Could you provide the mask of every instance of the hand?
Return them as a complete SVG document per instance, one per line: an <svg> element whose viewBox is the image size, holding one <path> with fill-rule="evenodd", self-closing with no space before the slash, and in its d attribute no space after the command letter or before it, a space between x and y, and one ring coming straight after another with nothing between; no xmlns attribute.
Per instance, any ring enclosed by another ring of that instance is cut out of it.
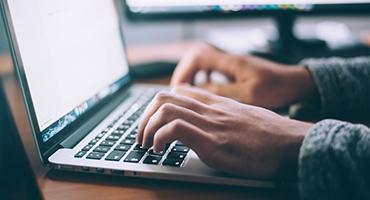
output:
<svg viewBox="0 0 370 200"><path fill-rule="evenodd" d="M171 93L159 93L147 108L139 126L137 142L147 148L152 146L156 152L160 152L168 143L178 140L185 144L195 151L201 160L208 165L217 169L246 177L263 179L276 178L285 173L284 169L289 170L291 174L295 174L297 162L300 146L305 134L312 124L305 123L288 119L263 108L246 105L230 99L214 95L206 91L192 87L183 86L175 88Z"/></svg>
<svg viewBox="0 0 370 200"><path fill-rule="evenodd" d="M228 54L218 50L208 45L203 44L197 46L184 57L177 66L171 81L172 86L180 85L184 83L193 84L195 75L198 71L203 70L208 74L213 71L217 71L222 73L230 79L231 83L222 85L209 82L200 86L216 94L232 98L241 102L272 109L286 106L292 103L310 98L315 92L314 84L311 78L310 74L306 68L299 66L287 66L269 61L264 59L252 56L241 56Z"/></svg>

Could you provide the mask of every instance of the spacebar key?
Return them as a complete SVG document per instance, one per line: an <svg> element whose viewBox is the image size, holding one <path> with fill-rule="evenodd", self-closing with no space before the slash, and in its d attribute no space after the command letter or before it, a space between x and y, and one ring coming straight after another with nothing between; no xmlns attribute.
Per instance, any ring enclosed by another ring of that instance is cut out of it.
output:
<svg viewBox="0 0 370 200"><path fill-rule="evenodd" d="M133 151L125 158L124 162L127 162L138 163L145 154L145 151Z"/></svg>

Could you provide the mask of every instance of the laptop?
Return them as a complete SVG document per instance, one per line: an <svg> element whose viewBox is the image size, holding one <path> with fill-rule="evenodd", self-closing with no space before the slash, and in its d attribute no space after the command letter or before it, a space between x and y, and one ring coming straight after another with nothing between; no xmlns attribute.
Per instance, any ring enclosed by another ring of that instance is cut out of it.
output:
<svg viewBox="0 0 370 200"><path fill-rule="evenodd" d="M23 147L8 106L0 79L0 150L0 189L1 199L13 200L34 199L36 200L43 199L37 185L36 180Z"/></svg>
<svg viewBox="0 0 370 200"><path fill-rule="evenodd" d="M244 179L219 172L205 165L192 150L177 141L169 144L165 150L156 155L151 149L143 149L135 143L138 121L145 108L158 91L169 90L166 86L134 84L131 79L123 40L122 13L121 0L67 0L63 1L47 0L2 0L2 7L12 50L12 55L22 90L33 134L41 160L47 166L54 169L91 173L97 173L120 176L160 179L256 187L275 187L274 181Z"/></svg>

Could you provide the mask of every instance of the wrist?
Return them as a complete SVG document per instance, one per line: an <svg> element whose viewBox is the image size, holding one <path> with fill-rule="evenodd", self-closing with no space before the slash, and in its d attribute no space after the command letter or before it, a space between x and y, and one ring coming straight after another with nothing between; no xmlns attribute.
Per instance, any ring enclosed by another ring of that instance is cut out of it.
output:
<svg viewBox="0 0 370 200"><path fill-rule="evenodd" d="M283 147L283 151L281 155L283 155L280 162L279 169L279 174L281 178L286 179L296 179L297 177L299 156L301 147L305 136L313 124L294 120L290 120L285 123L286 125L286 138Z"/></svg>
<svg viewBox="0 0 370 200"><path fill-rule="evenodd" d="M316 87L309 71L306 67L302 66L293 66L289 67L286 67L286 71L285 71L283 76L284 76L285 83L290 90L291 92L290 99L290 103L295 103L301 101L305 101L314 99L317 96Z"/></svg>

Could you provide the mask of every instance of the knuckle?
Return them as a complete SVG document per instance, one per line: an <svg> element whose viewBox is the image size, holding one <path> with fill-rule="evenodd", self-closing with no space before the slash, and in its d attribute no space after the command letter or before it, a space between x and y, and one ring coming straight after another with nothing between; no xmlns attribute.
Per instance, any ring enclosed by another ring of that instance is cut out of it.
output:
<svg viewBox="0 0 370 200"><path fill-rule="evenodd" d="M175 106L169 103L166 103L162 104L158 110L158 114L159 120L164 121L166 120L166 118L170 117L173 112L174 112L175 108Z"/></svg>
<svg viewBox="0 0 370 200"><path fill-rule="evenodd" d="M196 44L194 47L195 50L201 53L205 51L208 51L214 49L212 46L204 42L203 42Z"/></svg>
<svg viewBox="0 0 370 200"><path fill-rule="evenodd" d="M160 112L165 115L167 115L174 111L175 110L175 106L173 104L169 103L164 103L160 108Z"/></svg>
<svg viewBox="0 0 370 200"><path fill-rule="evenodd" d="M184 126L186 122L184 120L180 119L175 119L171 124L170 131L171 129L171 132L175 133L182 129L183 129Z"/></svg>
<svg viewBox="0 0 370 200"><path fill-rule="evenodd" d="M193 60L198 60L203 56L206 51L208 52L213 49L211 46L205 43L200 43L202 44L197 44L193 46L191 50L189 52L188 56Z"/></svg>
<svg viewBox="0 0 370 200"><path fill-rule="evenodd" d="M166 92L161 91L157 93L154 99L154 101L158 102L159 103L165 102L168 98L170 95L170 94Z"/></svg>
<svg viewBox="0 0 370 200"><path fill-rule="evenodd" d="M184 91L186 91L186 89L190 86L182 85L177 85L173 87L172 90L174 94L178 94Z"/></svg>
<svg viewBox="0 0 370 200"><path fill-rule="evenodd" d="M195 65L201 60L202 56L202 54L197 51L194 51L190 53L188 59L189 64L190 66Z"/></svg>

